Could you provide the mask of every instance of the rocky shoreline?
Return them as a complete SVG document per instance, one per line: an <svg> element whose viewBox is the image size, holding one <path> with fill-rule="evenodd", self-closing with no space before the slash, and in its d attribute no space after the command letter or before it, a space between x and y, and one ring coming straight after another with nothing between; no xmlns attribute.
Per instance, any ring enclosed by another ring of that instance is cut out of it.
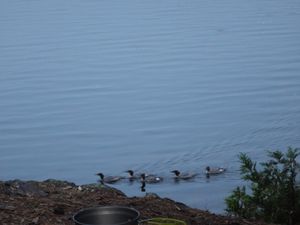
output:
<svg viewBox="0 0 300 225"><path fill-rule="evenodd" d="M73 225L72 216L82 208L98 206L117 205L132 207L140 211L142 219L157 217L168 217L183 220L188 224L215 225L251 225L266 224L258 221L250 221L239 218L233 218L221 215L213 214L207 211L191 208L181 203L165 198L161 198L155 194L148 194L144 197L128 197L119 190L105 185L94 184L78 186L71 182L55 180L48 180L40 182L36 181L29 181L14 180L10 181L0 181L0 220L2 225Z"/></svg>

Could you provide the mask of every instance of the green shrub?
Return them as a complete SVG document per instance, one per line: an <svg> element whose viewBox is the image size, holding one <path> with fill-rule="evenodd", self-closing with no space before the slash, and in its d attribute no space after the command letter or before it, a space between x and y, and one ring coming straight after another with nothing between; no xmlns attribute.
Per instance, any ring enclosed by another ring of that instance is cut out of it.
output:
<svg viewBox="0 0 300 225"><path fill-rule="evenodd" d="M239 156L241 164L240 171L241 171L242 179L249 182L250 189L247 193L245 186L236 188L229 197L228 196L225 200L227 206L226 210L229 214L246 218L251 218L262 219L268 222L272 222L286 224L294 224L300 221L300 190L296 183L296 178L300 165L296 160L300 153L298 149L289 148L285 154L280 151L269 151L267 155L271 158L266 162L260 164L260 169L257 168L257 163L252 161L246 154L242 153Z"/></svg>

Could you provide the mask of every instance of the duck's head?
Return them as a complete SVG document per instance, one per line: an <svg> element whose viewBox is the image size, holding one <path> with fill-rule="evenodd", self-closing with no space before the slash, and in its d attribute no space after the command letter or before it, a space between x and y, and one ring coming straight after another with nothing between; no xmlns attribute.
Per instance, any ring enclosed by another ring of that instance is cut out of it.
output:
<svg viewBox="0 0 300 225"><path fill-rule="evenodd" d="M104 177L103 173L97 173L96 175L100 177L102 181L104 178Z"/></svg>
<svg viewBox="0 0 300 225"><path fill-rule="evenodd" d="M132 170L126 170L128 171L124 171L126 172L131 176L132 176L134 175L134 171Z"/></svg>
<svg viewBox="0 0 300 225"><path fill-rule="evenodd" d="M177 170L174 170L170 172L173 173L177 176L181 175L179 174L181 173Z"/></svg>
<svg viewBox="0 0 300 225"><path fill-rule="evenodd" d="M206 172L209 172L210 171L210 167L208 165L206 168Z"/></svg>
<svg viewBox="0 0 300 225"><path fill-rule="evenodd" d="M145 181L146 176L145 173L142 173L140 176L142 181Z"/></svg>

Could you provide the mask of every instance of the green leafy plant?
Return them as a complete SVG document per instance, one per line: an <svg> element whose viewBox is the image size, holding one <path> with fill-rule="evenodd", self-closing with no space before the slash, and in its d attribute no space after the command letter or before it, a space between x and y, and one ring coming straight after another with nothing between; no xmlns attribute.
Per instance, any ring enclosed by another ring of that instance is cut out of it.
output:
<svg viewBox="0 0 300 225"><path fill-rule="evenodd" d="M242 153L239 156L241 164L240 171L241 171L242 179L249 182L250 189L247 193L246 187L237 187L230 196L225 199L227 207L226 210L229 214L246 218L251 218L262 219L268 222L272 222L286 224L295 224L296 222L300 222L300 190L296 183L297 172L299 171L300 165L296 160L300 153L299 149L288 148L288 150L284 153L280 151L269 151L267 155L271 158L266 162L260 163L258 168L257 163L252 161L246 154Z"/></svg>

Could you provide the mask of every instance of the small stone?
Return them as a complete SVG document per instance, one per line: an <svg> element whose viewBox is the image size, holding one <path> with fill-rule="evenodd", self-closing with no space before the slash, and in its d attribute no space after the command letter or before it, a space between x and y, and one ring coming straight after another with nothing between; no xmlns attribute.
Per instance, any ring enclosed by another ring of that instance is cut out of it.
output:
<svg viewBox="0 0 300 225"><path fill-rule="evenodd" d="M39 220L39 217L37 217L33 219L32 222L33 224L37 224Z"/></svg>
<svg viewBox="0 0 300 225"><path fill-rule="evenodd" d="M15 207L13 206L2 204L0 204L0 210L15 210Z"/></svg>
<svg viewBox="0 0 300 225"><path fill-rule="evenodd" d="M65 213L65 211L63 207L62 206L58 206L56 207L55 207L53 211L54 213L55 214L60 215L64 215Z"/></svg>
<svg viewBox="0 0 300 225"><path fill-rule="evenodd" d="M159 197L156 193L152 193L148 192L150 193L146 193L146 197L151 198L159 198Z"/></svg>

